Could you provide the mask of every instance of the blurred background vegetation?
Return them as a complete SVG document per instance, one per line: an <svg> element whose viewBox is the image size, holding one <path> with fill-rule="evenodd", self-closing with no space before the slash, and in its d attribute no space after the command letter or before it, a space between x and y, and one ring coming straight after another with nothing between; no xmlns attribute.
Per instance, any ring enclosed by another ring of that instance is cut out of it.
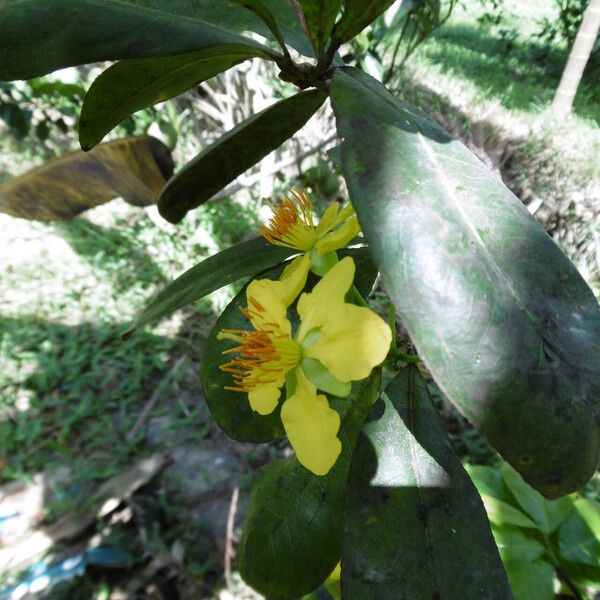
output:
<svg viewBox="0 0 600 600"><path fill-rule="evenodd" d="M309 188L318 206L346 194L337 167L332 114L327 105L287 144L234 184L218 203L205 204L177 227L162 221L154 207L137 208L116 200L64 223L47 224L0 216L0 543L11 539L10 499L18 496L37 501L36 523L51 523L62 517L77 519L77 508L105 482L125 473L137 462L157 453L165 461L157 475L128 494L110 519L96 519L91 526L95 548L108 548L109 559L87 558L87 568L54 579L58 584L40 591L41 598L138 598L254 597L236 575L232 557L253 471L267 460L290 452L284 443L257 449L228 440L211 421L200 392L198 366L203 344L217 315L236 291L228 287L122 342L121 335L134 315L167 282L212 253L255 235L263 217L262 198L278 198L294 184ZM597 43L578 90L571 118L557 123L548 112L586 3L582 0L417 1L394 4L383 17L340 52L344 62L358 65L431 115L460 138L520 197L578 268L600 298L600 50ZM291 91L268 65L249 62L156 107L138 112L123 122L110 136L150 133L172 148L177 165L182 165L234 124ZM65 70L35 80L0 84L0 183L77 146L76 128L81 99L103 65ZM458 454L472 464L498 465L498 458L437 391L436 395ZM0 598L9 598L12 585L29 577L5 571L0 582ZM386 291L377 286L370 301L383 315L387 313ZM600 483L594 480L584 492L590 499L599 499ZM402 14L418 5L420 13Z"/></svg>

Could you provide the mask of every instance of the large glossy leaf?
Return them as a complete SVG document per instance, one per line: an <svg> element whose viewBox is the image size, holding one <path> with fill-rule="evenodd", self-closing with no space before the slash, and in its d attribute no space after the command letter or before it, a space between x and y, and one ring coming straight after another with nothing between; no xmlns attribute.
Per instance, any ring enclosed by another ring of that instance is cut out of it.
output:
<svg viewBox="0 0 600 600"><path fill-rule="evenodd" d="M512 598L506 576L479 496L469 477L452 451L442 421L433 404L424 381L416 367L407 367L395 378L373 407L358 441L349 476L345 532L342 550L342 596L348 598L407 599L414 600L482 598L505 599Z"/></svg>
<svg viewBox="0 0 600 600"><path fill-rule="evenodd" d="M250 12L225 2L222 8L213 2L194 2L150 0L44 0L3 0L0 4L0 80L27 79L67 66L100 61L184 53L225 44L239 44L269 50L257 42L226 30L212 23L220 23L216 18L220 13L226 26L230 17L237 18L236 12L241 13L246 24L248 15L257 20Z"/></svg>
<svg viewBox="0 0 600 600"><path fill-rule="evenodd" d="M316 476L299 464L295 458L267 465L258 472L254 483L246 522L239 548L239 567L242 577L258 591L271 599L296 599L316 588L325 580L339 561L343 529L343 518L346 483L352 453L361 425L379 390L380 372L376 372L368 379L354 384L351 395L345 399L330 399L331 404L341 415L340 439L342 443L342 452L335 465L326 476Z"/></svg>
<svg viewBox="0 0 600 600"><path fill-rule="evenodd" d="M395 0L343 0L344 11L342 17L334 29L333 36L335 47L353 38L393 4Z"/></svg>
<svg viewBox="0 0 600 600"><path fill-rule="evenodd" d="M247 329L251 327L246 317L241 313L240 308L247 306L245 286L225 309L215 324L208 338L201 360L201 383L207 404L218 425L232 438L240 441L265 442L275 439L284 434L279 414L280 407L266 417L252 411L246 394L224 389L232 384L231 374L222 372L218 367L228 360L221 353L231 347L231 343L217 340L218 333L223 329ZM366 248L340 250L339 256L353 256L356 266L355 286L364 297L368 296L377 273ZM258 239L247 250L258 250L256 260L261 261L276 256L276 251L262 253ZM284 264L260 274L261 278L277 279L281 274ZM244 262L243 255L232 249L226 253L228 268L233 269L231 262L237 254L239 262ZM196 294L187 284L191 284L192 279L186 277L186 284L181 290L187 293ZM308 289L317 279L309 277ZM295 330L298 323L292 317L292 324ZM213 284L218 285L216 278L210 278Z"/></svg>
<svg viewBox="0 0 600 600"><path fill-rule="evenodd" d="M255 238L231 247L205 259L179 276L156 295L136 318L131 328L125 335L129 337L135 330L157 319L164 318L180 308L201 298L224 286L234 282L243 277L251 276L279 264L295 252L279 246L270 245L262 238Z"/></svg>
<svg viewBox="0 0 600 600"><path fill-rule="evenodd" d="M311 90L294 95L267 108L239 124L201 152L169 181L159 200L159 211L164 218L173 223L179 222L189 210L198 206L268 154L279 146L305 124L325 100L325 94L319 91Z"/></svg>
<svg viewBox="0 0 600 600"><path fill-rule="evenodd" d="M139 110L171 98L249 58L267 56L261 49L240 45L221 45L181 55L138 59L130 59L118 62L107 69L94 81L84 99L79 124L79 138L82 149L88 150L98 144L105 135L126 117Z"/></svg>
<svg viewBox="0 0 600 600"><path fill-rule="evenodd" d="M423 360L446 395L531 485L549 497L557 497L580 488L596 469L600 444L600 428L597 416L600 398L600 309L591 291L573 266L513 194L466 149L413 106L394 97L378 82L356 70L342 69L334 73L331 94L342 143L343 172L360 221L387 288Z"/></svg>
<svg viewBox="0 0 600 600"><path fill-rule="evenodd" d="M342 0L300 0L300 4L308 31L310 32L312 44L318 54L322 52L333 28L337 16L342 5Z"/></svg>
<svg viewBox="0 0 600 600"><path fill-rule="evenodd" d="M29 172L0 185L0 211L19 217L38 220L62 220L71 218L84 211L120 196L132 205L143 206L155 203L160 191L173 170L173 163L170 152L159 140L148 136L140 136L121 139L102 144L89 153L76 151L52 160Z"/></svg>

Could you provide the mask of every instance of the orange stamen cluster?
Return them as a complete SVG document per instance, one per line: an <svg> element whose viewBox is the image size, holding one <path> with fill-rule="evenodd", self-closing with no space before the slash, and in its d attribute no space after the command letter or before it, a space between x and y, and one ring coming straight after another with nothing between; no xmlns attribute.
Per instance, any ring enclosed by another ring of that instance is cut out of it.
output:
<svg viewBox="0 0 600 600"><path fill-rule="evenodd" d="M222 334L239 341L240 345L222 352L225 355L235 353L240 354L236 358L220 366L220 370L232 374L235 386L225 386L226 390L242 392L246 393L256 385L276 382L282 373L281 358L274 344L274 339L286 339L286 335L279 332L276 323L262 322L260 330L244 330L238 329L222 330ZM264 307L254 299L251 299L251 307L239 309L248 318L260 316L264 311Z"/></svg>
<svg viewBox="0 0 600 600"><path fill-rule="evenodd" d="M314 228L312 213L314 209L313 205L309 197L304 190L296 189L292 189L289 196L285 196L283 200L274 205L273 210L273 215L269 221L268 225L264 225L261 229L260 233L269 243L274 244L284 241L291 229L300 222L302 224L307 227Z"/></svg>

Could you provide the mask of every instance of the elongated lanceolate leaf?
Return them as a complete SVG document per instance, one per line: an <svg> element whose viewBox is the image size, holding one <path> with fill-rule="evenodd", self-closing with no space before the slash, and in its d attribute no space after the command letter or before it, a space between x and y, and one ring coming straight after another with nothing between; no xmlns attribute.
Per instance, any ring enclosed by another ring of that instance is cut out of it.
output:
<svg viewBox="0 0 600 600"><path fill-rule="evenodd" d="M159 211L164 218L173 223L179 222L188 211L200 205L269 153L277 148L303 126L318 109L327 97L323 92L312 90L294 95L269 107L239 124L205 149L170 180L159 198Z"/></svg>
<svg viewBox="0 0 600 600"><path fill-rule="evenodd" d="M203 297L224 286L234 282L243 277L252 276L280 263L293 254L293 250L268 244L263 238L256 238L236 245L207 258L182 274L154 297L137 317L133 325L126 335L128 337L137 329L157 319L164 318L182 307Z"/></svg>
<svg viewBox="0 0 600 600"><path fill-rule="evenodd" d="M406 367L390 384L372 409L357 444L348 481L345 531L342 549L342 597L414 600L484 598L499 600L512 598L507 579L478 493L450 446L442 421L433 404L424 381L416 367Z"/></svg>
<svg viewBox="0 0 600 600"><path fill-rule="evenodd" d="M72 152L52 160L33 170L0 185L0 211L19 217L44 221L69 219L92 207L100 205L119 196L129 203L138 206L154 205L160 191L173 170L173 163L169 149L156 139L148 136L140 136L116 140L100 145L87 154L81 151Z"/></svg>
<svg viewBox="0 0 600 600"><path fill-rule="evenodd" d="M342 5L342 0L300 0L300 4L303 13L306 26L311 36L313 46L318 54L322 52L332 30L337 16Z"/></svg>
<svg viewBox="0 0 600 600"><path fill-rule="evenodd" d="M208 338L201 360L201 384L208 407L217 424L232 438L240 441L257 442L267 442L284 435L279 415L280 406L271 415L263 416L251 410L247 394L224 389L233 384L231 374L222 371L218 368L232 357L224 356L223 352L233 347L230 341L216 339L218 334L222 329L252 329L249 321L240 311L240 307L247 307L246 287L243 288L227 306L215 324ZM219 284L219 277L227 281L230 272L238 273L239 267L232 265L237 255L241 268L247 269L247 274L251 274L253 260L262 265L278 256L282 261L286 250L261 250L261 240L254 240L245 247L235 247L223 252L226 256L227 273L219 272L208 273L198 265L194 274L185 273L185 283L181 287L182 297L175 297L178 305L183 306L182 298L197 296L197 288L192 287L193 278L202 274L204 279L217 289L226 283ZM346 249L337 252L341 256L352 256L356 265L355 286L364 297L368 296L377 274L366 248ZM284 267L282 264L261 274L259 278L278 279ZM171 296L169 287L174 293L177 280L161 293L167 302ZM254 253L254 259L244 260L243 252ZM317 280L309 276L306 289ZM292 326L296 329L298 324L291 312ZM214 257L213 265L221 260ZM154 304L158 309L161 304ZM198 287L203 285L199 280Z"/></svg>
<svg viewBox="0 0 600 600"><path fill-rule="evenodd" d="M225 44L240 44L271 52L265 46L206 21L223 12L213 3L151 0L147 3L140 0L19 0L3 0L0 5L0 80L28 79L62 67L100 61L184 53ZM245 15L252 15L231 4L225 17L232 14L232 9ZM227 17L224 22L227 27Z"/></svg>
<svg viewBox="0 0 600 600"><path fill-rule="evenodd" d="M79 125L79 137L82 150L88 150L100 142L105 135L126 117L139 110L169 99L251 57L269 57L262 50L250 46L236 45L221 45L181 55L138 59L130 59L118 62L107 69L94 81L84 99Z"/></svg>
<svg viewBox="0 0 600 600"><path fill-rule="evenodd" d="M592 475L597 465L600 445L599 407L600 395L600 309L592 293L575 268L512 193L478 159L413 106L394 97L375 80L355 70L343 69L335 72L330 92L342 143L343 170L362 228L392 299L425 363L444 392L528 483L548 497L558 497L581 487Z"/></svg>
<svg viewBox="0 0 600 600"><path fill-rule="evenodd" d="M270 33L277 41L281 48L285 51L285 41L280 31L277 23L273 15L261 0L228 0L243 7L255 14L265 25L268 29Z"/></svg>
<svg viewBox="0 0 600 600"><path fill-rule="evenodd" d="M389 7L393 4L395 0L343 0L344 13L342 17L336 26L332 35L336 47L343 43L348 41L358 34Z"/></svg>
<svg viewBox="0 0 600 600"><path fill-rule="evenodd" d="M295 458L267 465L258 472L254 483L247 517L239 548L238 563L241 575L249 584L268 598L294 600L318 587L327 577L339 561L342 540L344 503L346 492L346 481L353 449L362 423L378 392L380 379L378 371L368 379L354 384L351 395L344 399L330 399L331 406L341 414L341 426L339 436L342 443L342 453L328 475L318 477L301 466Z"/></svg>

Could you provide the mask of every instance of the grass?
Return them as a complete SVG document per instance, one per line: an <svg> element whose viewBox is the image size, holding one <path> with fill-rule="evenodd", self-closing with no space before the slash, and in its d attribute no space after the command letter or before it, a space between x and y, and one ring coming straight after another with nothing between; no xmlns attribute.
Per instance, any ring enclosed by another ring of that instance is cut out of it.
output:
<svg viewBox="0 0 600 600"><path fill-rule="evenodd" d="M418 48L407 64L407 73L415 82L424 83L456 105L462 107L473 117L485 116L510 125L527 124L535 135L543 138L544 144L552 143L569 163L566 173L574 167L573 180L583 174L599 176L598 158L600 154L600 88L597 84L597 69L587 69L574 103L572 119L567 123L553 123L547 113L568 55L568 49L564 47L548 47L536 37L542 17L555 18L555 6L553 0L538 0L526 3L506 0L500 26L483 25L477 20L484 14L480 3L472 2L466 6L458 5L448 22Z"/></svg>
<svg viewBox="0 0 600 600"><path fill-rule="evenodd" d="M44 225L1 217L0 233L6 241L5 269L0 280L0 294L7 299L0 318L0 453L3 463L2 480L23 479L40 470L51 470L62 464L71 464L78 479L103 479L115 473L140 450L139 440L127 442L126 435L147 399L156 389L163 399L172 398L182 376L163 382L176 357L185 352L191 362L200 360L198 339L207 334L217 312L232 294L227 288L170 320L139 332L125 343L119 337L132 317L159 287L215 250L240 240L255 224L255 205L244 206L229 200L198 214L196 223L178 228L177 237L156 227L143 211L122 205L106 205L68 223ZM183 384L198 386L197 379Z"/></svg>

